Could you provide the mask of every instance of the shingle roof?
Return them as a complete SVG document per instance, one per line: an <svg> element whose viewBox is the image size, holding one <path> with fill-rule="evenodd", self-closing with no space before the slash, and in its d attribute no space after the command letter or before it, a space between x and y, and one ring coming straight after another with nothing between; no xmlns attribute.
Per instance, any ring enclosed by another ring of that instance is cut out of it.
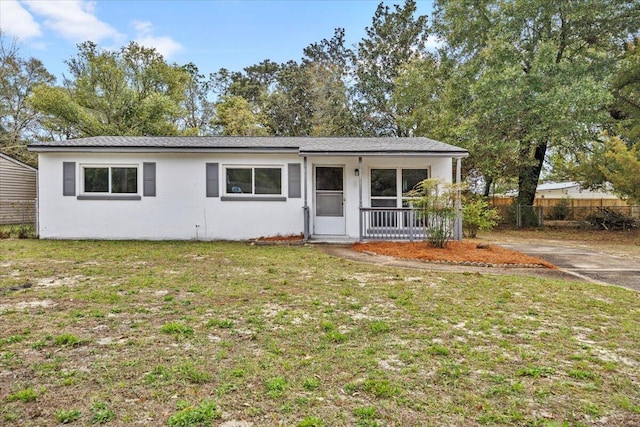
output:
<svg viewBox="0 0 640 427"><path fill-rule="evenodd" d="M339 154L352 155L372 153L381 154L389 153L448 154L459 156L467 156L467 150L427 138L402 138L384 137L380 138L338 137L236 137L218 136L196 137L185 136L165 137L141 136L98 136L94 137L35 143L28 146L31 151L82 151L90 148L95 149L124 150L139 149L165 151L178 150L220 150L249 151L276 150L293 151L308 155L319 154Z"/></svg>

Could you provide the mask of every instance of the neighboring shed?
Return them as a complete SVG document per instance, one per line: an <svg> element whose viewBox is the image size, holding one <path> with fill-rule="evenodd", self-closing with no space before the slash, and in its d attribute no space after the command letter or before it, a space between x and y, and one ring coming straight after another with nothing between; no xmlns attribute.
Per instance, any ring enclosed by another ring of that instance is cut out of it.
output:
<svg viewBox="0 0 640 427"><path fill-rule="evenodd" d="M35 207L36 193L37 169L4 154L0 153L0 224L9 224L32 223L35 221Z"/></svg>
<svg viewBox="0 0 640 427"><path fill-rule="evenodd" d="M536 194L536 199L561 199L565 198L578 199L597 199L618 200L619 198L611 192L586 189L581 187L580 183L574 182L563 182L555 183L545 183L537 185Z"/></svg>

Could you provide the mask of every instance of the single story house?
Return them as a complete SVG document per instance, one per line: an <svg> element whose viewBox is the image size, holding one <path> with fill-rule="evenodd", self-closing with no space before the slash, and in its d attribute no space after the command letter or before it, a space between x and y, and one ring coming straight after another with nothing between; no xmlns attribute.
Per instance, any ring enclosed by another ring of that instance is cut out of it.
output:
<svg viewBox="0 0 640 427"><path fill-rule="evenodd" d="M28 147L39 155L39 237L54 239L137 239L160 240L187 239L212 240L242 240L270 236L303 235L307 238L323 240L410 239L422 230L402 195L419 181L433 177L449 183L453 180L453 162L457 160L456 181L460 180L461 159L469 155L464 149L426 138L238 137L146 137L101 136L61 141L35 143Z"/></svg>
<svg viewBox="0 0 640 427"><path fill-rule="evenodd" d="M35 219L36 183L37 169L7 155L0 153L0 224L18 224L33 223Z"/></svg>
<svg viewBox="0 0 640 427"><path fill-rule="evenodd" d="M616 195L611 192L600 190L592 190L583 188L578 182L551 182L547 183L539 184L536 189L536 198L559 199L565 198L580 199L606 199L615 200L619 199Z"/></svg>

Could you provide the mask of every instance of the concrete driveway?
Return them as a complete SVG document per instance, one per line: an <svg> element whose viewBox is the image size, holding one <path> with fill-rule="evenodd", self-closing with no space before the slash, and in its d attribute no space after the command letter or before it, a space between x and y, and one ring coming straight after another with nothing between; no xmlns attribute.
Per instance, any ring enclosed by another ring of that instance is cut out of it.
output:
<svg viewBox="0 0 640 427"><path fill-rule="evenodd" d="M495 244L533 256L547 260L560 269L554 270L543 268L525 268L479 267L460 265L438 264L359 252L351 250L349 245L319 245L325 252L335 256L373 264L433 271L464 272L542 277L552 279L561 279L620 286L640 292L640 258L628 256L615 256L587 249L556 243L552 245L546 245L539 242L534 243L495 243Z"/></svg>
<svg viewBox="0 0 640 427"><path fill-rule="evenodd" d="M526 243L514 243L512 244L499 244L501 246L544 259L552 263L565 272L577 278L596 283L615 285L635 290L640 291L640 258L616 256L585 249L565 246L532 244Z"/></svg>

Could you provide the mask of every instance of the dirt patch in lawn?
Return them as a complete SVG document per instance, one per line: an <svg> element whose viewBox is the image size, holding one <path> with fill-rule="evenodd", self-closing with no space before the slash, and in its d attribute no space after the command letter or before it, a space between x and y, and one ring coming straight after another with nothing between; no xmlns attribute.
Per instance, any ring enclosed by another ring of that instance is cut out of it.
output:
<svg viewBox="0 0 640 427"><path fill-rule="evenodd" d="M352 249L359 252L371 253L406 259L415 259L423 261L469 265L543 267L551 269L557 269L554 265L541 259L495 245L479 244L475 242L459 241L450 241L445 248L434 248L424 242L378 242L358 243L352 244Z"/></svg>

